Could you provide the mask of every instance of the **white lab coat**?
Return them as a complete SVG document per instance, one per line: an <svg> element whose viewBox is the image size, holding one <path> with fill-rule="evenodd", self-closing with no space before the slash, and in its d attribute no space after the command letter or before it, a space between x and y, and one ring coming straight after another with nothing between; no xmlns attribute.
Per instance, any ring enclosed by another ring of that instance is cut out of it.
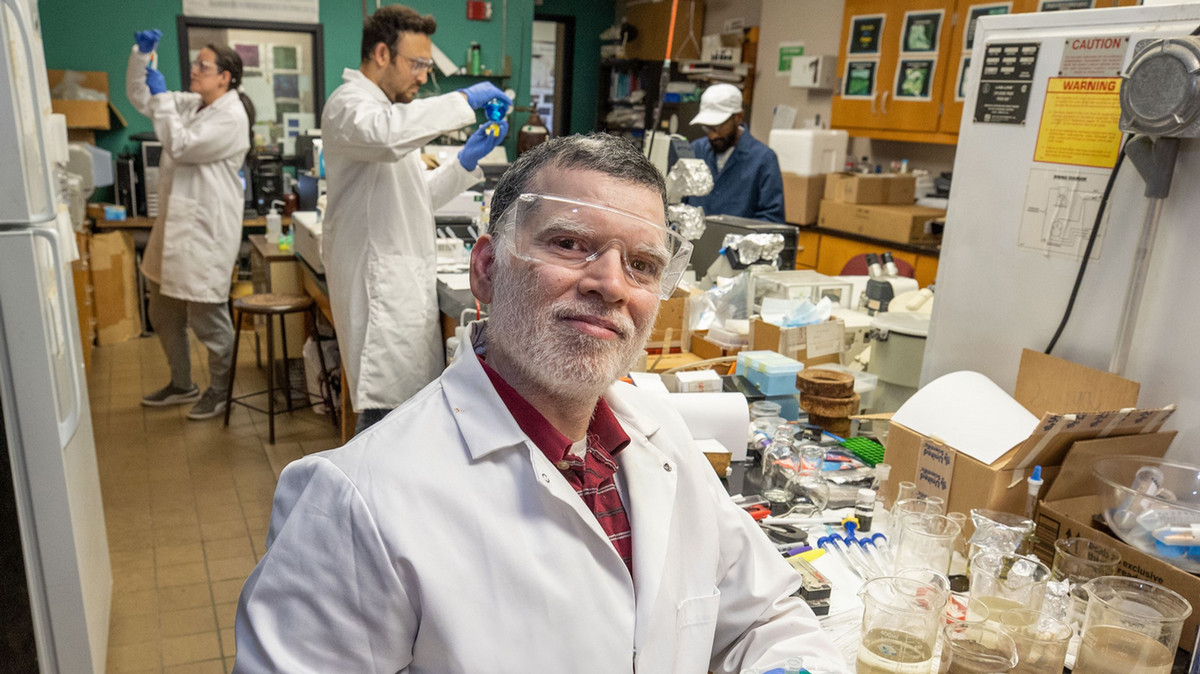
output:
<svg viewBox="0 0 1200 674"><path fill-rule="evenodd" d="M381 89L356 69L344 69L344 83L330 96L322 115L322 133L327 181L328 207L324 217L322 255L338 340L354 409L395 408L436 377L444 362L436 290L436 248L433 211L482 178L482 171L467 172L456 159L429 172L418 154L421 147L437 136L473 123L476 115L462 95L455 93L398 104L391 103Z"/></svg>
<svg viewBox="0 0 1200 674"><path fill-rule="evenodd" d="M200 95L188 92L169 92L152 96L145 82L145 69L151 58L134 47L127 68L126 94L133 107L152 120L157 139L163 144L158 183L159 210L143 256L141 268L146 278L159 284L162 295L182 300L207 303L227 303L233 270L242 240L244 193L238 173L249 149L249 121L237 92L231 90L203 109Z"/></svg>
<svg viewBox="0 0 1200 674"><path fill-rule="evenodd" d="M517 426L465 339L447 371L410 401L344 447L299 459L285 467L277 488L265 555L244 585L236 618L237 674L327 672L447 674L484 672L702 674L768 670L798 656L813 674L849 671L808 607L792 594L801 582L746 513L733 505L677 413L662 399L618 382L605 397L632 442L618 454L617 485L632 524L633 578L594 517L557 469Z"/></svg>

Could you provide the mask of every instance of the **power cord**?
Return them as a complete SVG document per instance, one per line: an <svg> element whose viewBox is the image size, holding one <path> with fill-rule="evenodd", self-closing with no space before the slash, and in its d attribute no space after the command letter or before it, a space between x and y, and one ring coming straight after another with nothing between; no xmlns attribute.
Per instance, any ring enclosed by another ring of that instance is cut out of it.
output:
<svg viewBox="0 0 1200 674"><path fill-rule="evenodd" d="M1091 232L1088 239L1066 309L1059 325L1044 353L1051 354L1063 332L1069 320L1089 262L1102 220L1107 209L1107 204L1118 174L1126 155L1126 147L1134 134L1127 134L1123 139L1116 162L1107 182ZM1196 29L1200 33L1200 26Z"/></svg>

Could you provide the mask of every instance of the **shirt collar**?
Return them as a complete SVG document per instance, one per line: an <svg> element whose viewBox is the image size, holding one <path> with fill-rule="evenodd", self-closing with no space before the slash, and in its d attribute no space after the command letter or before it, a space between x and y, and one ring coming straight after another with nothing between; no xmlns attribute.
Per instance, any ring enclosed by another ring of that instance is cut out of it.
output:
<svg viewBox="0 0 1200 674"><path fill-rule="evenodd" d="M481 359L480 364L503 402L520 428L530 439L553 462L562 461L571 449L573 442L556 428L531 404L497 372ZM601 397L595 407L587 432L591 447L602 450L610 456L614 456L627 446L630 440L606 402Z"/></svg>
<svg viewBox="0 0 1200 674"><path fill-rule="evenodd" d="M392 102L378 85L363 74L360 70L352 68L345 68L343 72L343 79L345 83L355 85L369 92L372 97L377 99L381 102L391 104Z"/></svg>

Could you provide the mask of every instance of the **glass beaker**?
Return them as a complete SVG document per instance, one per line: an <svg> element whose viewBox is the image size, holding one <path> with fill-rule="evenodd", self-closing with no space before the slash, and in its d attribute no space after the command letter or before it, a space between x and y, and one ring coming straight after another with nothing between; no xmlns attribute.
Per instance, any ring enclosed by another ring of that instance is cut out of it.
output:
<svg viewBox="0 0 1200 674"><path fill-rule="evenodd" d="M941 505L922 498L913 497L898 500L894 503L889 515L888 527L893 537L898 537L900 530L900 523L904 515L912 513L925 514L944 514Z"/></svg>
<svg viewBox="0 0 1200 674"><path fill-rule="evenodd" d="M918 580L899 577L879 577L864 583L858 592L863 604L862 636L856 661L856 674L912 673L923 674L930 671L946 596L940 588Z"/></svg>
<svg viewBox="0 0 1200 674"><path fill-rule="evenodd" d="M1057 581L1065 580L1069 581L1071 600L1069 622L1077 629L1081 628L1084 612L1086 608L1087 596L1083 586L1087 581L1098 577L1116 575L1121 558L1119 552L1110 546L1088 539L1078 538L1059 539L1054 542L1055 553L1051 568L1052 578Z"/></svg>
<svg viewBox="0 0 1200 674"><path fill-rule="evenodd" d="M1070 625L1046 613L1030 609L1014 609L1003 612L1000 617L1000 625L1016 644L1019 660L1013 672L1021 674L1062 674L1069 644L1074 632Z"/></svg>
<svg viewBox="0 0 1200 674"><path fill-rule="evenodd" d="M1012 638L996 625L989 623L954 623L944 627L939 674L1000 674L1014 671L1018 661L1017 647Z"/></svg>
<svg viewBox="0 0 1200 674"><path fill-rule="evenodd" d="M917 490L915 482L909 481L902 481L897 484L897 493L893 504L902 500L918 497Z"/></svg>
<svg viewBox="0 0 1200 674"><path fill-rule="evenodd" d="M954 544L960 532L960 526L951 519L939 514L925 513L908 513L903 515L899 523L899 532L895 548L895 564L896 568L917 567L930 569L943 574L948 573L953 554Z"/></svg>
<svg viewBox="0 0 1200 674"><path fill-rule="evenodd" d="M980 623L988 621L990 616L990 611L984 603L964 593L951 593L946 604L944 619L944 624L963 623Z"/></svg>
<svg viewBox="0 0 1200 674"><path fill-rule="evenodd" d="M998 621L1001 614L1009 609L1022 608L1040 609L1045 596L1046 586L1050 576L1050 569L1035 559L1016 555L993 552L984 552L977 555L971 560L970 579L970 595L984 602L989 607L992 622Z"/></svg>
<svg viewBox="0 0 1200 674"><path fill-rule="evenodd" d="M1089 580L1084 586L1088 597L1081 642L1073 671L1090 674L1170 674L1182 627L1192 608L1188 601L1174 591L1154 583L1127 577L1107 576Z"/></svg>

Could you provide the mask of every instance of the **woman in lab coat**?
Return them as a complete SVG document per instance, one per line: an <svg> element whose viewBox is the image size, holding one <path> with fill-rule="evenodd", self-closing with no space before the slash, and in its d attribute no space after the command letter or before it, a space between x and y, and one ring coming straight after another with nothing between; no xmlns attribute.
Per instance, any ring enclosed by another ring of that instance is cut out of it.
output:
<svg viewBox="0 0 1200 674"><path fill-rule="evenodd" d="M253 105L238 89L242 79L242 60L231 48L209 44L190 65L190 92L167 92L162 74L151 64L160 31L138 31L127 71L127 96L137 110L152 120L156 136L163 147L159 173L158 193L160 208L140 265L150 291L149 315L170 365L171 381L167 386L142 398L143 405L158 407L197 401L187 418L204 420L223 413L232 364L233 328L227 307L232 274L241 243L244 191L238 173L252 144L251 121L254 117ZM203 395L192 379L187 330L188 324L207 349L211 383Z"/></svg>

